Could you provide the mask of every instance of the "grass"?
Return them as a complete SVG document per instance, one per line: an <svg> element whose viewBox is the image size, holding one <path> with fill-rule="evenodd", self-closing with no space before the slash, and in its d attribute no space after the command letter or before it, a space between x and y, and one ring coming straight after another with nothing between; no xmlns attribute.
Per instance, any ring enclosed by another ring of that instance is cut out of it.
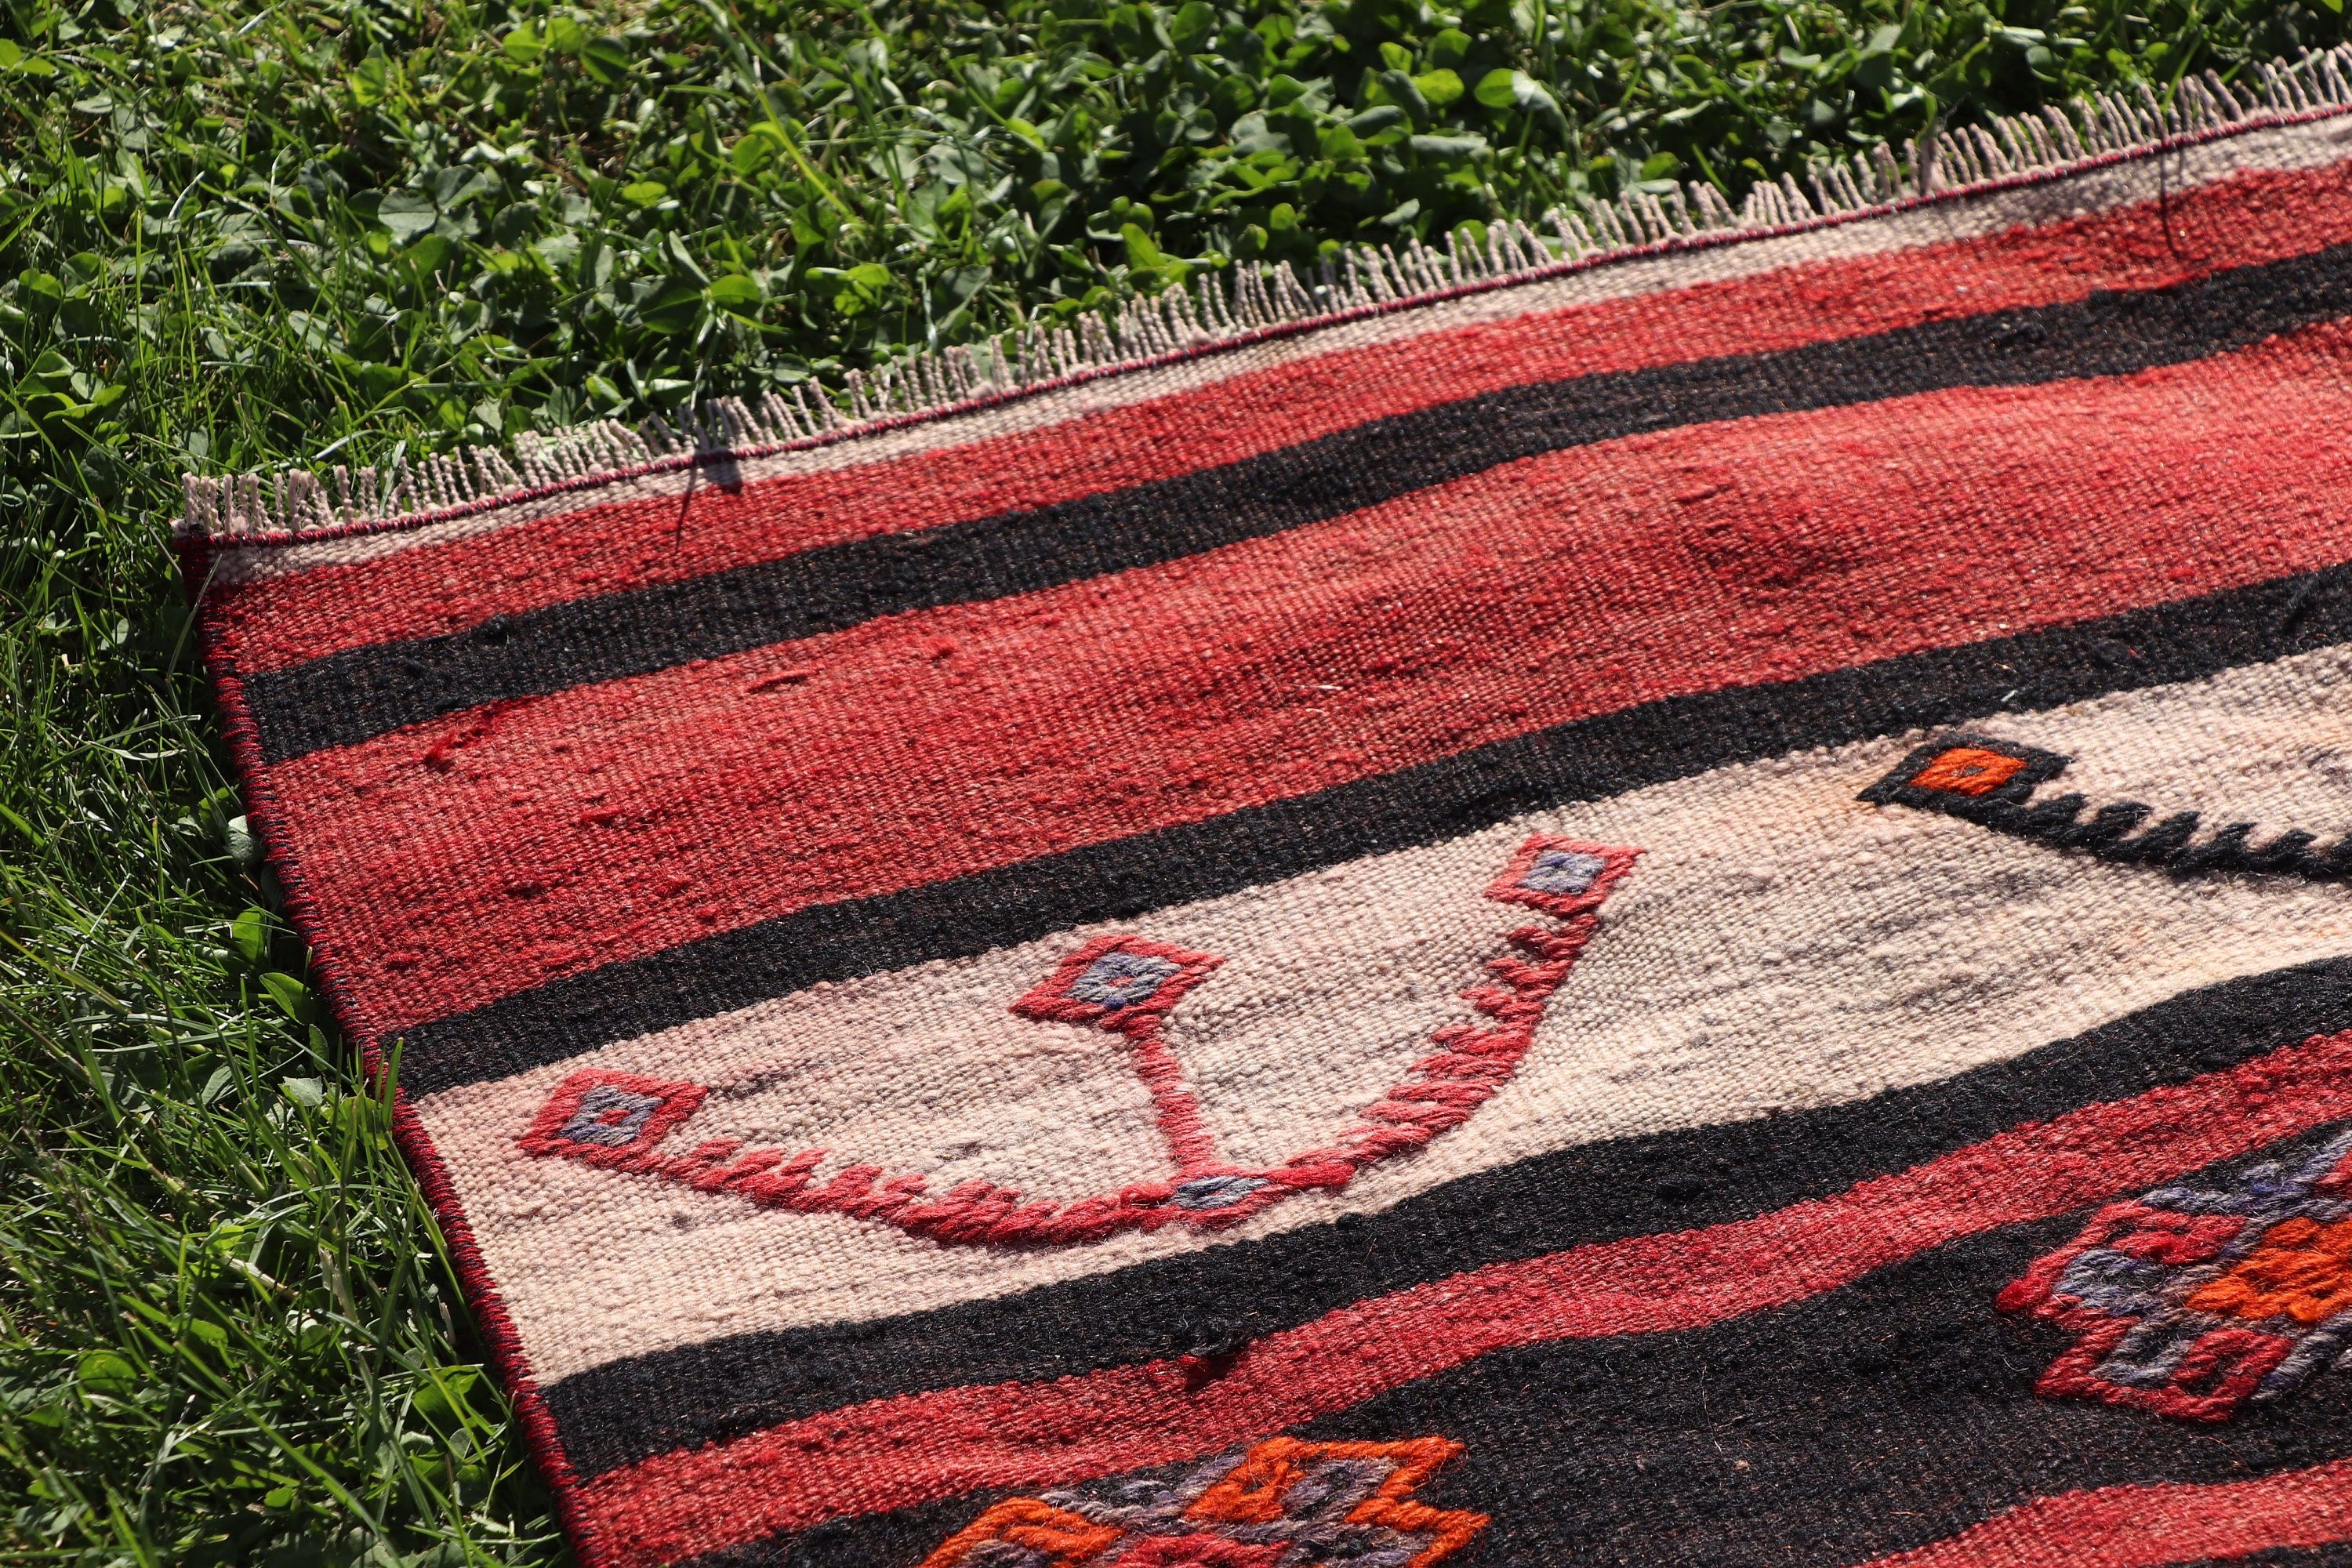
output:
<svg viewBox="0 0 2352 1568"><path fill-rule="evenodd" d="M252 855L194 666L165 540L180 470L389 457L797 381L1261 258L1308 258L1341 240L1424 236L1649 180L1706 179L1730 195L1826 153L2126 82L2153 87L2343 37L2336 8L2274 1L1743 0L1699 10L1653 0L1477 0L1458 11L1386 0L1253 7L636 0L603 10L446 0L227 0L211 6L0 2L0 1561L186 1563L554 1563L563 1551L456 1297L445 1252L386 1137L387 1111L331 1032Z"/></svg>

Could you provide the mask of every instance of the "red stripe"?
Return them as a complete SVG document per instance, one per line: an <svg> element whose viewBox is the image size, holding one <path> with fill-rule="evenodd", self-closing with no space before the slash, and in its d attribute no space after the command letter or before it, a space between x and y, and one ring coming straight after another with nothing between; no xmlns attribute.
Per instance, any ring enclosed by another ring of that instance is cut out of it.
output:
<svg viewBox="0 0 2352 1568"><path fill-rule="evenodd" d="M215 624L242 669L257 673L358 645L453 631L498 615L688 577L824 543L1034 507L1234 460L1381 417L1526 382L1796 346L1960 314L2078 300L2095 289L2157 287L2221 268L2296 255L2352 238L2352 166L2240 176L2173 197L2037 229L1821 264L1451 331L1436 347L1426 338L1331 353L1039 430L852 468L767 482L731 492L706 484L688 509L676 498L589 506L461 541L215 591Z"/></svg>
<svg viewBox="0 0 2352 1568"><path fill-rule="evenodd" d="M988 1487L1048 1487L1197 1457L1265 1437L1496 1351L1554 1340L1688 1330L1799 1301L1937 1246L1990 1229L2042 1219L2136 1191L2352 1114L2352 1030L2280 1049L2238 1068L2019 1128L1909 1170L1748 1220L1588 1247L1479 1269L1360 1303L1252 1344L1223 1375L1198 1384L1174 1361L1123 1367L1040 1384L965 1387L882 1400L778 1426L728 1443L661 1456L590 1480L583 1489L622 1568L644 1568L846 1515L900 1508Z"/></svg>
<svg viewBox="0 0 2352 1568"><path fill-rule="evenodd" d="M383 1033L588 968L814 904L884 892L1321 789L1550 725L1676 694L1791 678L2221 589L2338 561L2352 458L2338 361L2352 335L2323 328L2239 355L2110 381L1939 395L1676 432L1540 458L1349 517L1188 560L1011 599L894 617L826 637L488 709L278 767L294 839Z"/></svg>
<svg viewBox="0 0 2352 1568"><path fill-rule="evenodd" d="M2352 1458L2296 1471L2221 1483L2123 1485L2039 1498L1943 1542L1876 1560L1865 1568L2151 1568L2234 1558L2270 1549L2313 1547L2352 1540Z"/></svg>

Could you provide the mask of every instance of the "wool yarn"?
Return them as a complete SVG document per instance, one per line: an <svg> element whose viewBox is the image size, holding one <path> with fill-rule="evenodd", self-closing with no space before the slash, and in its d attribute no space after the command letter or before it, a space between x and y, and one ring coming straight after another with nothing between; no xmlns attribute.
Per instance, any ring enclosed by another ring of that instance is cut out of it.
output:
<svg viewBox="0 0 2352 1568"><path fill-rule="evenodd" d="M2339 58L2315 55L2246 97L2217 84L1968 133L1749 199L1638 194L1524 228L1137 302L1081 331L918 359L832 394L720 402L679 427L608 427L399 470L192 480L181 547L249 809L342 1026L397 1087L398 1126L583 1561L596 1568L1465 1568L1505 1564L2316 1564L2351 1548L2352 999L2352 115Z"/></svg>

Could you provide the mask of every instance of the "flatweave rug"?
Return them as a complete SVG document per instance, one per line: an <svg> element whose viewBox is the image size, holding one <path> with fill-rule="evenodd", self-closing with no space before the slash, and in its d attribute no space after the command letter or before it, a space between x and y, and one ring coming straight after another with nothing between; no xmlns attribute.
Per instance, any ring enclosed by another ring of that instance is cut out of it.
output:
<svg viewBox="0 0 2352 1568"><path fill-rule="evenodd" d="M2352 1253L2352 122L2341 58L2315 56L2260 81L1996 125L1761 191L1736 214L1707 192L1641 192L1529 228L1235 278L852 382L390 470L191 480L183 540L213 677L257 831L342 1026L398 1086L398 1125L582 1560L596 1568L1463 1568L1503 1564L2305 1564L2351 1560Z"/></svg>

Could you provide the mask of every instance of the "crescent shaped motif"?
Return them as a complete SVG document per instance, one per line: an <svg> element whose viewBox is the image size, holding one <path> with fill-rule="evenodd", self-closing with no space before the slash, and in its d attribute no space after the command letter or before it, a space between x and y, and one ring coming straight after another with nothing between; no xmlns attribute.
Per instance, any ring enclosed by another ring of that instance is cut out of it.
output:
<svg viewBox="0 0 2352 1568"><path fill-rule="evenodd" d="M1224 961L1129 932L1097 937L1076 949L1010 1009L1023 1018L1096 1028L1118 1039L1149 1096L1171 1169L1166 1178L1064 1201L1033 1200L997 1182L972 1178L935 1193L931 1175L851 1163L820 1184L814 1174L834 1151L751 1146L723 1137L673 1150L671 1139L704 1105L707 1086L602 1068L573 1072L558 1085L517 1142L524 1152L655 1179L776 1209L846 1214L943 1242L1003 1245L1076 1244L1130 1230L1225 1227L1304 1192L1343 1188L1366 1166L1416 1150L1468 1119L1516 1074L1556 993L1597 931L1597 909L1632 870L1641 850L1538 834L1523 842L1485 894L1549 918L1512 930L1462 999L1484 1022L1448 1022L1431 1034L1429 1053L1330 1144L1300 1150L1276 1163L1245 1166L1224 1158L1163 1032L1167 1018Z"/></svg>

